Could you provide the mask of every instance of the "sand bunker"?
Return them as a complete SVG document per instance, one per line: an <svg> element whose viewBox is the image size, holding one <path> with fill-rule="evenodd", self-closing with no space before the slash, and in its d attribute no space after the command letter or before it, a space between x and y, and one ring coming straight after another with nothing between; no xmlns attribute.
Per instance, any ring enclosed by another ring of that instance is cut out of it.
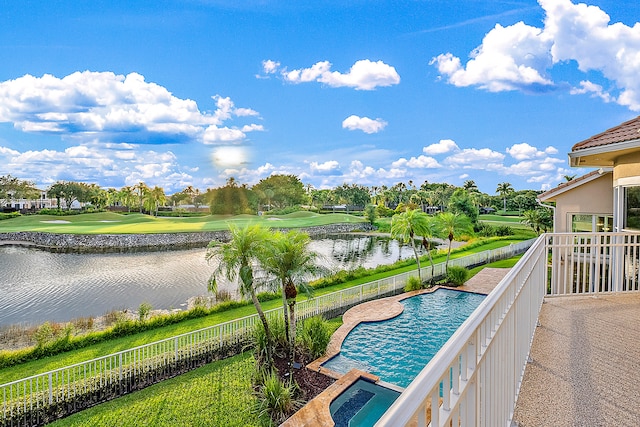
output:
<svg viewBox="0 0 640 427"><path fill-rule="evenodd" d="M46 220L42 221L39 221L43 223L56 224L69 224L70 222L71 221L61 220Z"/></svg>

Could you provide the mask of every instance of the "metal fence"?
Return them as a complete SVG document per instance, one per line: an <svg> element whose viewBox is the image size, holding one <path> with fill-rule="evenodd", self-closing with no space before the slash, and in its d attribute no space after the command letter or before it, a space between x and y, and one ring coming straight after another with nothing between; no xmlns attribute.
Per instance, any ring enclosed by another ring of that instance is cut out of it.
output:
<svg viewBox="0 0 640 427"><path fill-rule="evenodd" d="M257 314L238 319L119 352L0 385L0 393L3 399L1 426L27 426L40 425L171 377L203 365L209 362L240 353L250 341L256 324L260 321ZM409 277L418 275L415 270L299 302L296 309L298 319L304 319L318 315L333 317L362 302L401 292ZM534 239L515 244L450 260L449 264L470 267L508 258L524 252L533 244ZM433 278L443 277L445 270L444 263L435 265ZM431 280L431 265L421 268L422 280ZM282 308L264 312L270 320L282 315Z"/></svg>

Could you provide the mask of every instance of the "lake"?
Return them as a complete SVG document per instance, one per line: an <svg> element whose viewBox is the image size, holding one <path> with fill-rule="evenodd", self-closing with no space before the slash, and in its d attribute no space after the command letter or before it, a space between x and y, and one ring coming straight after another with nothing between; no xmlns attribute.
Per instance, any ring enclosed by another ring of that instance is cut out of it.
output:
<svg viewBox="0 0 640 427"><path fill-rule="evenodd" d="M0 246L0 327L17 323L37 324L47 321L61 322L84 316L99 316L115 309L136 308L143 302L148 302L156 309L186 308L188 298L207 293L206 284L214 267L205 261L205 248L173 251L93 254L53 253L26 247L10 246ZM333 270L352 269L361 266L369 268L414 256L410 247L400 247L396 241L376 236L356 235L333 235L314 239L310 248L321 255L324 264ZM227 289L237 296L235 284L220 280L219 289Z"/></svg>

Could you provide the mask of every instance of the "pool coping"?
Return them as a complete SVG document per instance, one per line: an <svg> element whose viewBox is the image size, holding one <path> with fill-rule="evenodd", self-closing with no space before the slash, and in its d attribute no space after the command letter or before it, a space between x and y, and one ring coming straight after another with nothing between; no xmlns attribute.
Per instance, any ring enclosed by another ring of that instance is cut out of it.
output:
<svg viewBox="0 0 640 427"><path fill-rule="evenodd" d="M329 407L332 401L361 377L377 384L379 380L379 376L355 369L350 370L347 374L340 374L321 365L339 353L343 342L350 331L362 322L372 322L388 320L401 314L404 310L404 305L400 301L415 296L434 292L439 289L446 289L488 295L507 273L511 269L505 268L485 268L462 286L458 287L436 286L426 289L408 292L362 303L355 306L346 311L343 316L343 323L332 336L325 355L308 364L305 368L316 371L335 379L336 381L283 423L280 427L335 426Z"/></svg>

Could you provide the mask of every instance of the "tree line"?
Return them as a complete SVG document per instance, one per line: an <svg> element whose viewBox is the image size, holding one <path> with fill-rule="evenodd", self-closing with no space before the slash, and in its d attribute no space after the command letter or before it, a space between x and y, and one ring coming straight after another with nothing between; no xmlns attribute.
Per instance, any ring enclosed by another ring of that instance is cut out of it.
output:
<svg viewBox="0 0 640 427"><path fill-rule="evenodd" d="M188 206L198 211L207 206L211 214L254 214L259 211L273 211L283 213L302 207L316 210L337 205L343 205L363 208L367 205L372 204L379 207L378 215L390 216L399 211L418 208L426 212L428 207L441 211L451 208L465 214L474 224L479 213L490 208L499 211L508 211L521 213L538 208L536 197L540 191L529 190L515 191L509 182L499 183L494 195L481 192L473 180L468 180L460 187L445 183L430 183L425 181L419 186L411 180L393 185L368 186L352 183L346 183L331 189L317 189L309 184L304 184L296 175L276 174L260 180L257 184L250 186L231 177L223 186L201 190L191 185L169 196L161 186L150 187L143 182L120 188L102 188L96 184L71 181L57 181L45 190L49 198L57 200L57 208L70 210L75 201L98 210L116 206L132 211L143 212L157 215L160 209L166 207L178 208ZM39 198L42 190L37 189L33 183L7 175L0 177L0 206L6 206L11 200L20 199L35 200Z"/></svg>

